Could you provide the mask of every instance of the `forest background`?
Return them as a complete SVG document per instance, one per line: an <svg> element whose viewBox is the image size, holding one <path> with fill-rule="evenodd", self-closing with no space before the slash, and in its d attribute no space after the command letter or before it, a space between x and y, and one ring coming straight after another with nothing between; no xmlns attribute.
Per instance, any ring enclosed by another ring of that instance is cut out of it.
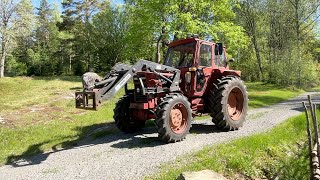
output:
<svg viewBox="0 0 320 180"><path fill-rule="evenodd" d="M44 76L81 75L85 72L91 70L104 75L115 64L120 62L133 63L139 59L155 61L157 44L161 44L161 60L164 58L168 43L176 40L185 38L188 34L198 34L201 38L217 42L222 42L227 46L229 58L234 57L237 61L231 64L232 68L241 70L243 79L247 81L260 81L287 86L295 86L299 87L314 86L319 83L320 41L320 2L316 0L147 0L129 0L119 1L97 0L65 0L58 4L48 0L42 0L36 3L30 0L0 0L0 77L9 76Z"/></svg>

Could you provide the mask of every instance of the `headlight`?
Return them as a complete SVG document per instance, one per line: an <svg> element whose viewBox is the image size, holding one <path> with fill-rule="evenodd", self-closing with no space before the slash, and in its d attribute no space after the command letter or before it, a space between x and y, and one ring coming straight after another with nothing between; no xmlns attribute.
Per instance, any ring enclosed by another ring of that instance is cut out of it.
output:
<svg viewBox="0 0 320 180"><path fill-rule="evenodd" d="M186 72L185 75L185 80L187 84L190 84L191 82L191 73L190 72Z"/></svg>

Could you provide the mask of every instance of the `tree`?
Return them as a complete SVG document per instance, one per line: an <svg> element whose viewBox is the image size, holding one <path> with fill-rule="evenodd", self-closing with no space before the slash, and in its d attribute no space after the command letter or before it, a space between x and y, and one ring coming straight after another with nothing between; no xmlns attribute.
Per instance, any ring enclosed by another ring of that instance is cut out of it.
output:
<svg viewBox="0 0 320 180"><path fill-rule="evenodd" d="M255 57L248 54L242 55L241 62L251 64L257 62L252 65L239 65L245 74L264 74L263 78L268 82L282 85L303 86L307 85L315 81L317 75L315 61L316 50L314 49L316 45L311 45L315 38L314 27L314 22L318 17L315 13L320 5L318 1L312 0L280 0L258 1L246 0L240 2L240 7L237 11L238 22L243 26L251 40L251 45L246 53L254 52ZM251 69L254 66L259 67L255 70Z"/></svg>
<svg viewBox="0 0 320 180"><path fill-rule="evenodd" d="M6 58L10 54L12 50L16 45L17 38L29 35L32 31L33 15L33 8L30 0L23 0L19 2L12 0L2 0L0 3L0 36L1 40L0 59L0 78L4 77L5 65Z"/></svg>
<svg viewBox="0 0 320 180"><path fill-rule="evenodd" d="M38 12L37 13L37 18L39 26L37 28L35 32L35 41L36 39L34 50L35 53L38 53L41 58L41 60L36 63L32 63L33 65L28 74L31 75L33 74L38 75L51 75L59 73L59 59L57 55L56 55L60 49L59 48L60 44L59 37L59 33L57 25L59 19L56 12L57 10L51 8L47 0L41 0L39 9L37 7Z"/></svg>
<svg viewBox="0 0 320 180"><path fill-rule="evenodd" d="M259 1L251 0L247 0L245 1L241 1L240 6L242 7L237 9L238 17L240 19L240 23L244 28L248 36L250 37L252 45L253 45L256 57L258 67L260 76L262 80L264 80L262 64L261 56L260 51L260 46L259 46L257 34L258 34L257 29L257 24L258 18L262 18L262 17L258 15L262 12L259 10L259 6L260 2Z"/></svg>
<svg viewBox="0 0 320 180"><path fill-rule="evenodd" d="M93 70L93 63L95 48L93 31L92 20L95 15L101 11L103 2L102 0L67 0L63 2L63 21L60 27L69 38L65 39L64 42L70 45L71 45L72 49L69 48L68 54L71 62L71 58L76 58L77 60L73 62L74 69L75 74L83 74L84 71Z"/></svg>
<svg viewBox="0 0 320 180"><path fill-rule="evenodd" d="M152 0L148 1L140 0L127 0L127 8L130 13L129 24L129 30L127 38L130 43L130 49L134 49L132 56L150 56L150 53L154 54L155 45L154 44L161 36L163 40L175 40L185 38L188 33L200 35L201 38L213 39L216 41L222 41L228 44L228 49L231 54L235 54L238 49L246 46L248 41L242 27L234 24L235 14L232 10L233 6L237 5L228 0L216 0L218 1L200 0L183 1L177 0Z"/></svg>
<svg viewBox="0 0 320 180"><path fill-rule="evenodd" d="M127 43L124 38L126 33L127 25L126 21L127 19L126 13L122 7L112 7L110 3L104 5L104 9L98 13L93 17L92 28L94 33L90 35L94 38L92 43L94 48L94 54L95 62L93 63L95 66L95 70L105 72L107 71L118 62L122 62L126 60L124 53L125 52Z"/></svg>

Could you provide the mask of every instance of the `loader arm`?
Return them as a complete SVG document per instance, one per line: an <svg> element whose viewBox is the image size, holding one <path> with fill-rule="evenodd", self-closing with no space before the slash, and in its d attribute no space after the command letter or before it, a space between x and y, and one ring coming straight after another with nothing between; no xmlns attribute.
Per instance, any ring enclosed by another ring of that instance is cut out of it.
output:
<svg viewBox="0 0 320 180"><path fill-rule="evenodd" d="M76 104L76 108L92 110L97 110L98 108L103 102L108 100L115 96L115 95L121 88L127 84L129 80L136 76L138 71L147 71L155 73L160 78L170 83L170 91L172 92L180 90L179 86L180 78L180 70L175 68L144 60L139 60L135 65L131 66L123 64L118 64L113 67L111 72L101 81L96 83L92 89L82 92L76 92L75 94ZM159 71L167 71L172 73L175 75L171 79L167 77L162 75ZM142 87L145 86L141 83Z"/></svg>

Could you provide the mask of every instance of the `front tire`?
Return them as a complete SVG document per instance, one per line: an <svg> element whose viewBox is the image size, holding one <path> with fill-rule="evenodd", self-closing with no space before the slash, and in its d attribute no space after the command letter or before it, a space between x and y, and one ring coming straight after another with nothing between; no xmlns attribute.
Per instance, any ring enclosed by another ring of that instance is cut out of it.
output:
<svg viewBox="0 0 320 180"><path fill-rule="evenodd" d="M120 98L116 105L115 109L114 110L114 118L117 128L126 133L133 133L138 131L142 129L145 125L145 121L141 121L133 119L130 113L130 96L125 96L121 98Z"/></svg>
<svg viewBox="0 0 320 180"><path fill-rule="evenodd" d="M248 97L246 87L241 79L237 77L233 76L226 76L219 80L218 79L218 83L214 84L214 87L210 94L209 101L209 109L211 113L212 120L218 128L225 129L231 129L235 130L242 127L247 115L248 103Z"/></svg>
<svg viewBox="0 0 320 180"><path fill-rule="evenodd" d="M169 94L165 96L159 104L156 111L156 124L158 128L159 137L165 142L168 143L173 142L177 142L183 140L189 132L191 126L192 114L191 106L187 98L181 94L177 93L172 93L174 94Z"/></svg>

